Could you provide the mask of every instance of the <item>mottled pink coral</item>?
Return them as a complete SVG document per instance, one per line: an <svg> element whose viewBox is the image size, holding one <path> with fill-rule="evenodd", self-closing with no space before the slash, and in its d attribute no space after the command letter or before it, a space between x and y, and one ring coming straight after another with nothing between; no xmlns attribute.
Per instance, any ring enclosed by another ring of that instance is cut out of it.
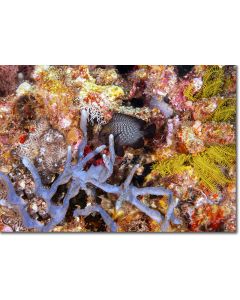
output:
<svg viewBox="0 0 240 300"><path fill-rule="evenodd" d="M233 125L228 123L219 123L211 122L201 123L199 120L194 122L182 123L178 129L176 133L176 138L178 149L178 151L186 153L198 153L204 151L205 147L216 144L227 145L235 143L235 130Z"/></svg>
<svg viewBox="0 0 240 300"><path fill-rule="evenodd" d="M175 72L173 66L152 66L149 72L147 80L145 82L146 86L145 91L144 90L145 95L152 97L153 96L166 96L173 88L176 83L177 79L176 73Z"/></svg>
<svg viewBox="0 0 240 300"><path fill-rule="evenodd" d="M34 69L34 65L20 65L19 68L19 73L20 71L23 75L25 80L29 80L31 79L31 75Z"/></svg>
<svg viewBox="0 0 240 300"><path fill-rule="evenodd" d="M210 119L214 112L218 106L221 100L221 98L219 97L213 97L211 98L199 100L194 103L193 104L192 108L193 108L192 112L192 116L194 120L201 120L202 122L207 120Z"/></svg>
<svg viewBox="0 0 240 300"><path fill-rule="evenodd" d="M4 65L0 66L0 96L6 96L14 92L15 88L16 90L17 80L18 66L12 65Z"/></svg>
<svg viewBox="0 0 240 300"><path fill-rule="evenodd" d="M168 94L171 103L174 108L179 111L183 111L189 108L190 105L191 107L191 103L184 95L184 90L190 85L189 80L182 80L178 82L169 93L169 96Z"/></svg>

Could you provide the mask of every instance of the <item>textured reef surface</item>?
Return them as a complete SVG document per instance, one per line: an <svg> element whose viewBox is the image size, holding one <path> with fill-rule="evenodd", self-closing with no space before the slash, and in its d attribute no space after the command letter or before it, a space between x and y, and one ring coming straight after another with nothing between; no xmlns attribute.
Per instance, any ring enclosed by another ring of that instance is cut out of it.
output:
<svg viewBox="0 0 240 300"><path fill-rule="evenodd" d="M236 232L236 89L237 67L220 65L208 66L147 66L94 65L90 66L0 66L0 231L5 232Z"/></svg>

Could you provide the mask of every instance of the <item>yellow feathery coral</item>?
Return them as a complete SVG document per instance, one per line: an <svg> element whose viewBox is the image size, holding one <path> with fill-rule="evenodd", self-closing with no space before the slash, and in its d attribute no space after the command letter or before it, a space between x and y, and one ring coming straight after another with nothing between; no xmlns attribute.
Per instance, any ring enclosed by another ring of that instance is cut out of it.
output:
<svg viewBox="0 0 240 300"><path fill-rule="evenodd" d="M184 96L188 99L192 101L194 101L199 100L195 97L197 96L194 96L194 89L192 85L190 84L184 91Z"/></svg>
<svg viewBox="0 0 240 300"><path fill-rule="evenodd" d="M212 67L208 67L203 77L203 85L201 91L197 94L197 98L208 98L214 96L215 96L221 92L224 81L224 69L218 66L210 66Z"/></svg>
<svg viewBox="0 0 240 300"><path fill-rule="evenodd" d="M222 167L228 168L235 163L236 156L236 152L235 145L226 145L222 146L218 145L216 146L211 146L201 153L194 155L179 154L169 159L164 160L157 163L153 166L153 170L156 171L163 177L181 173L189 168L193 168L195 174L204 185L212 191L216 191L218 186L222 186L230 182L230 179L225 176L222 170Z"/></svg>
<svg viewBox="0 0 240 300"><path fill-rule="evenodd" d="M206 154L216 163L225 167L229 167L233 164L236 159L236 146L234 145L226 145L222 146L218 145L217 145L209 147L206 151Z"/></svg>
<svg viewBox="0 0 240 300"><path fill-rule="evenodd" d="M180 173L189 168L185 163L187 163L189 160L190 155L182 154L178 154L168 159L164 159L164 160L157 163L153 165L153 170L158 172L162 177L168 176Z"/></svg>
<svg viewBox="0 0 240 300"><path fill-rule="evenodd" d="M224 69L218 66L209 66L205 72L203 76L203 84L201 89L198 93L194 95L194 88L191 84L185 89L184 93L185 97L189 99L190 100L195 101L199 99L212 97L218 95L222 90L222 89L224 82Z"/></svg>
<svg viewBox="0 0 240 300"><path fill-rule="evenodd" d="M222 122L231 121L235 119L236 113L236 98L225 98L219 102L217 109L216 109L211 117L212 120L218 122Z"/></svg>
<svg viewBox="0 0 240 300"><path fill-rule="evenodd" d="M192 163L194 170L195 175L196 175L203 184L212 191L216 191L218 185L222 186L229 182L230 180L224 175L222 171L216 164L208 155L206 152L203 153L192 157Z"/></svg>

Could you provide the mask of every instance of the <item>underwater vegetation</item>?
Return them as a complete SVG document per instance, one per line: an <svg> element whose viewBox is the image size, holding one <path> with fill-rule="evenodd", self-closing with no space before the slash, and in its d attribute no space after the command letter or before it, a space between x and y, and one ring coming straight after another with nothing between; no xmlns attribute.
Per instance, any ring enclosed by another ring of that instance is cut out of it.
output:
<svg viewBox="0 0 240 300"><path fill-rule="evenodd" d="M237 71L236 66L196 66L118 65L62 66L0 66L0 231L7 232L17 231L26 232L97 232L102 231L123 232L236 232L236 87Z"/></svg>

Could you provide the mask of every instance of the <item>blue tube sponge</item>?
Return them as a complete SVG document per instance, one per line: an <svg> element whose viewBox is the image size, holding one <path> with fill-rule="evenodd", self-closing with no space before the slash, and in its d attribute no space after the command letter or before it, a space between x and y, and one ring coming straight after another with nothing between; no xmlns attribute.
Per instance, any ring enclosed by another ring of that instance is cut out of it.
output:
<svg viewBox="0 0 240 300"><path fill-rule="evenodd" d="M8 176L0 172L0 180L6 184L8 193L8 202L17 209L22 218L24 226L28 228L33 228L44 233L50 231L57 225L64 220L68 209L70 200L78 194L79 190L83 190L89 195L93 194L89 185L90 184L108 193L116 194L118 198L116 202L116 209L119 210L124 202L129 202L158 223L161 223L161 231L167 231L170 223L179 224L179 220L174 216L174 209L177 203L174 199L171 191L160 187L151 187L137 188L131 184L132 179L139 165L137 165L133 168L123 184L119 186L108 184L107 181L112 174L115 161L114 140L112 135L109 136L109 149L110 153L108 156L103 154L103 160L104 164L97 166L91 165L87 172L85 169L86 164L95 156L103 151L106 146L102 145L84 157L84 149L87 144L87 123L88 115L84 109L81 114L81 129L83 133L83 138L78 149L78 159L76 164L72 164L71 147L68 147L66 163L63 172L53 183L50 188L44 187L39 174L36 168L27 157L23 157L22 161L25 167L30 171L35 183L35 192L36 196L40 197L47 203L47 212L50 217L50 221L44 224L32 218L27 211L26 202L16 194L13 185ZM117 225L107 212L99 205L94 204L89 204L83 209L78 208L74 212L74 216L87 216L95 211L100 214L106 224L112 232L117 232ZM159 195L166 195L168 198L168 209L165 217L158 211L150 208L139 200L138 196L148 195L146 194ZM69 182L69 187L61 205L56 205L52 200L59 186Z"/></svg>

